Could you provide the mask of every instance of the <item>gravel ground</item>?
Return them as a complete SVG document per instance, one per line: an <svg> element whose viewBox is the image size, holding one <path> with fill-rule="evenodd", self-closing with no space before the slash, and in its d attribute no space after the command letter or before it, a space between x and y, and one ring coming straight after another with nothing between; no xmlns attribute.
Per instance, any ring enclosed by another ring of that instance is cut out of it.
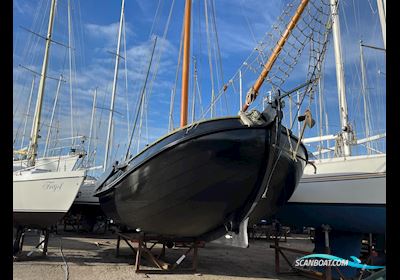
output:
<svg viewBox="0 0 400 280"><path fill-rule="evenodd" d="M229 279L309 279L304 277L295 275L276 275L274 268L274 250L268 247L273 243L263 240L250 240L250 247L246 249L222 246L218 244L209 243L198 251L198 268L196 273L186 272L186 273L162 275L158 274L136 274L134 270L134 254L127 245L121 241L120 257L115 257L116 235L109 234L105 235L92 235L62 232L58 234L51 234L49 243L47 256L42 256L40 252L35 252L28 257L26 253L30 252L39 239L38 234L31 232L26 234L23 251L19 257L13 264L13 279L46 280L57 280L68 279L72 280L85 279L89 280L112 279L141 279L145 278L160 279L208 279L218 280ZM296 248L309 251L313 250L313 244L304 236L297 235L288 238L287 242L281 242L283 246ZM185 249L179 248L167 249L167 261L174 262L183 254ZM288 271L289 267L281 257L281 271ZM192 258L191 254L183 261L182 265L190 266ZM297 255L288 253L289 259L294 260Z"/></svg>

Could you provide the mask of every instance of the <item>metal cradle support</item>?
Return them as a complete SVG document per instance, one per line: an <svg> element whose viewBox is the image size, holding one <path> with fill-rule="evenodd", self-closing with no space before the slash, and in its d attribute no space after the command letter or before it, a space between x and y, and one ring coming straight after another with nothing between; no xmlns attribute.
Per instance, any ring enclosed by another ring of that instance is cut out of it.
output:
<svg viewBox="0 0 400 280"><path fill-rule="evenodd" d="M15 260L21 253L22 253L25 235L25 232L27 228L22 227L18 227L17 230L16 237L13 244L13 254ZM39 243L36 245L34 249L27 254L27 256L30 256L35 250L39 250L42 251L42 255L45 256L47 255L48 244L50 231L49 229L42 229L41 232Z"/></svg>
<svg viewBox="0 0 400 280"><path fill-rule="evenodd" d="M332 280L332 276L331 267L327 266L324 272L315 271L311 270L307 270L299 267L295 267L293 264L285 254L284 251L306 255L312 254L313 252L304 251L293 248L283 247L279 245L279 238L276 234L274 241L274 245L270 245L270 248L275 248L275 272L278 274L300 274L314 279L323 280ZM328 254L331 252L329 242L329 233L331 229L328 225L322 225L322 229L324 233L325 237L325 253ZM291 269L290 271L280 271L280 256L282 256ZM343 280L346 279L337 267L334 267ZM277 223L276 226L279 227L279 223Z"/></svg>
<svg viewBox="0 0 400 280"><path fill-rule="evenodd" d="M176 240L168 239L158 236L153 236L137 233L123 233L119 232L117 241L116 254L117 258L120 254L120 245L121 239L128 245L135 255L135 273L145 273L149 274L152 273L156 274L186 272L196 272L198 260L198 248L203 247L205 243L194 239L182 239ZM162 260L166 254L166 249L174 247L186 248L186 250L173 264ZM181 264L187 256L192 253L192 266L188 268L184 268L180 267ZM155 269L142 269L140 264L143 256L149 263L155 266ZM155 254L154 249L157 244L163 245L159 254Z"/></svg>

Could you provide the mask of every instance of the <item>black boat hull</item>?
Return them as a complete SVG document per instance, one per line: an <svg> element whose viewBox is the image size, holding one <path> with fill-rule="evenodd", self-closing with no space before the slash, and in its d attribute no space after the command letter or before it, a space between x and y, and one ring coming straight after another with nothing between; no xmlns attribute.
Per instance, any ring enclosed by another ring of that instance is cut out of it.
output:
<svg viewBox="0 0 400 280"><path fill-rule="evenodd" d="M258 223L263 219L268 219L278 212L288 201L296 189L303 174L304 165L305 161L301 160L293 161L289 153L284 153L281 155L282 159L278 160L276 168L272 172L273 179L268 187L266 192L256 205L249 218L248 225L251 226ZM300 153L304 159L306 151L301 148Z"/></svg>
<svg viewBox="0 0 400 280"><path fill-rule="evenodd" d="M104 212L117 223L127 226L138 231L173 237L199 237L205 239L209 236L218 237L228 230L237 231L240 223L251 211L269 186L275 186L274 178L287 177L286 172L292 172L296 168L295 173L302 173L305 164L304 160L298 160L299 164L292 165L293 159L287 150L279 148L285 146L288 151L288 138L294 147L298 140L292 136L288 137L282 128L278 138L276 134L277 129L275 121L265 125L247 127L237 118L224 118L199 123L192 130L182 129L164 138L139 155L104 184L109 186L101 188L97 195ZM283 192L285 198L294 191L295 185L284 185L268 189L267 194L271 196L270 203L279 204ZM285 174L270 177L270 172L276 164ZM305 150L302 145L300 156L305 158ZM288 181L284 183L293 183L293 179Z"/></svg>
<svg viewBox="0 0 400 280"><path fill-rule="evenodd" d="M13 225L15 228L22 227L34 228L41 229L49 227L56 224L60 220L66 215L66 212L13 212Z"/></svg>

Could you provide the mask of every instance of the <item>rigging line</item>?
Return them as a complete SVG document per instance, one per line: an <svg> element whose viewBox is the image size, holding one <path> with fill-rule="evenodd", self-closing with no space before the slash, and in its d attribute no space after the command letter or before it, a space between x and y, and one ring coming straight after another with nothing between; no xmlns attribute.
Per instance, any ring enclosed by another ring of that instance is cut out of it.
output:
<svg viewBox="0 0 400 280"><path fill-rule="evenodd" d="M43 0L42 0L40 4L41 5L38 5L36 10L35 13L33 22L31 26L31 30L34 30L34 28L37 24L38 26L39 16L43 13L40 11L46 11L47 9L47 7L44 9L43 10L44 2ZM22 58L26 58L28 50L31 50L30 45L31 44L33 44L32 35L31 33L27 44L23 45L26 47L23 50L22 54ZM42 17L42 22L44 21L44 17ZM47 5L48 5L49 2L47 0ZM39 38L34 37L34 38L38 39ZM29 58L32 59L32 57Z"/></svg>
<svg viewBox="0 0 400 280"><path fill-rule="evenodd" d="M304 100L307 95L308 89L309 84L304 91L304 94L302 94L300 102L299 101L297 112L295 109L295 115L292 122L290 129L292 130L293 127L296 121L300 110ZM300 94L299 92L298 94Z"/></svg>
<svg viewBox="0 0 400 280"><path fill-rule="evenodd" d="M68 41L69 49L68 47L69 56L68 54L69 60L69 84L70 104L70 125L72 141L71 143L73 147L75 141L74 136L73 115L73 103L72 78L72 52L71 54L72 48L72 42L71 37L72 33L71 26L71 13L70 0L68 0Z"/></svg>
<svg viewBox="0 0 400 280"><path fill-rule="evenodd" d="M192 117L191 122L193 123L195 120L195 115L196 111L195 108L197 92L196 91L198 87L197 86L198 82L197 71L197 61L195 56L192 57L193 61L193 73L192 92L192 106L191 111Z"/></svg>
<svg viewBox="0 0 400 280"><path fill-rule="evenodd" d="M142 135L141 136L142 132L143 115L144 111L144 105L146 102L146 93L144 93L143 98L143 102L141 103L140 114L139 123L138 134L137 149L137 153L139 153L140 143L140 142Z"/></svg>
<svg viewBox="0 0 400 280"><path fill-rule="evenodd" d="M350 31L348 25L346 12L344 8L344 5L340 5L341 11L342 9L341 14L344 16L342 16L344 20L345 25L347 33L350 34Z"/></svg>
<svg viewBox="0 0 400 280"><path fill-rule="evenodd" d="M97 115L97 109L95 114L96 120L99 124L96 129L96 126L95 129L94 148L95 146L94 150L93 161L94 166L95 166L97 155L97 149L99 141L99 133L101 124L101 120L102 118ZM105 100L104 96L106 95L103 95L103 107L104 105ZM101 114L102 116L102 111L104 110L101 110ZM97 85L96 88L97 89L98 89ZM96 102L97 104L97 101Z"/></svg>
<svg viewBox="0 0 400 280"><path fill-rule="evenodd" d="M21 59L25 61L27 58L31 65L33 65L33 60L39 55L33 56L29 56L28 58L28 52L32 50L32 49L36 49L39 42L39 38L30 34L28 38L28 42L29 43L25 44L25 47L22 52ZM33 23L32 24L32 28L36 25L39 18L39 14L43 14L40 12L43 5L44 5L44 0L43 2L42 0L41 5L38 5ZM20 80L22 79L21 75L18 74L21 72L17 72L18 76L16 77L15 82L16 84L20 84ZM18 111L20 102L17 102L17 105L14 110L13 115L13 122L14 120L15 115ZM27 82L25 78L23 84L24 86L22 87L23 91L25 91ZM45 21L46 17L42 17L42 26ZM36 42L35 48L30 47ZM47 2L46 11L49 4L49 0Z"/></svg>
<svg viewBox="0 0 400 280"><path fill-rule="evenodd" d="M371 102L371 97L377 101L372 103L376 105L375 106L377 112L375 122L372 122L370 126L371 130L375 130L375 127L382 121L381 118L382 114L384 117L384 112L382 112L382 107L383 109L382 103L378 102L381 100L379 100L382 95L383 98L383 93L378 79L379 75L379 72L376 72L376 81L375 79L376 87L376 92L375 96L379 97L378 98L374 98L374 94L371 94L369 90L367 92L367 99L369 111L369 117L371 114L371 107L372 109ZM378 68L378 62L376 56L375 59L375 67ZM374 124L374 127L371 125ZM366 78L367 80L367 75Z"/></svg>
<svg viewBox="0 0 400 280"><path fill-rule="evenodd" d="M26 132L26 128L28 119L28 116L30 112L32 97L34 89L35 83L35 76L33 76L32 84L30 93L28 101L27 111L24 122L24 128L21 141L21 149L23 148L24 140Z"/></svg>
<svg viewBox="0 0 400 280"><path fill-rule="evenodd" d="M352 0L353 6L353 10L354 18L356 25L356 30L360 30L359 18L357 17L356 10L356 5L354 0Z"/></svg>
<svg viewBox="0 0 400 280"><path fill-rule="evenodd" d="M179 50L178 59L175 76L175 82L171 92L170 114L169 125L169 130L172 131L174 125L173 120L174 102L176 94L176 89L178 81L178 77L181 64L181 61L183 53L183 46L184 28L184 24L182 24L180 40L180 45Z"/></svg>
<svg viewBox="0 0 400 280"><path fill-rule="evenodd" d="M315 90L314 97L314 101L316 116L317 116L316 119L316 126L319 127L320 127L320 124L319 111L318 107L319 97L317 101L317 96L316 96L317 94Z"/></svg>
<svg viewBox="0 0 400 280"><path fill-rule="evenodd" d="M324 101L325 103L324 96L324 78L323 80L324 74L324 70L325 68L323 63L322 67L319 82L318 80L319 90L319 118L320 126L319 131L321 137L323 134L323 123L324 105Z"/></svg>
<svg viewBox="0 0 400 280"><path fill-rule="evenodd" d="M78 32L78 36L81 36L79 37L78 38L78 42L80 45L80 50L82 50L81 54L80 52L81 62L82 64L80 65L86 65L86 61L84 49L84 39L83 41L84 35L84 28L81 26L85 26L82 23L81 9L80 5L80 1L77 1L78 5L78 23L79 29L77 29L81 32Z"/></svg>
<svg viewBox="0 0 400 280"><path fill-rule="evenodd" d="M213 67L214 65L216 80L216 88L220 88L220 79L218 71L218 63L216 45L218 42L218 38L215 32L216 32L215 28L215 24L213 21L213 0L210 0L210 34L211 32L210 38L211 38L215 37L217 40L212 40L211 43L212 54L211 55L214 60ZM220 108L221 110L221 115L222 113L222 108Z"/></svg>
<svg viewBox="0 0 400 280"><path fill-rule="evenodd" d="M163 52L166 48L166 37L169 29L170 21L172 16L175 0L173 0L170 8L169 13L166 24L164 30L162 38L161 46L157 54L158 55L156 59L157 60L150 84L148 96L146 100L145 107L144 106L146 113L148 109L148 104L150 100L152 93L154 82L157 76L160 64L161 58Z"/></svg>
<svg viewBox="0 0 400 280"><path fill-rule="evenodd" d="M102 131L100 130L103 118L103 111L105 110L100 110L100 118L98 126L98 131ZM105 108L106 92L110 92L108 90L107 91L103 93L102 108Z"/></svg>
<svg viewBox="0 0 400 280"><path fill-rule="evenodd" d="M377 123L381 123L383 121L386 128L386 123L385 118L381 118L380 116L384 116L386 113L384 105L385 104L386 96L386 89L385 84L384 82L382 87L382 81L380 84L380 80L379 78L381 74L380 70L376 72L376 80L375 78L376 84L376 89L377 94L375 99L377 100L377 101L373 103L377 105L377 111L378 119ZM376 56L375 59L376 67L378 67L378 64ZM385 63L383 66L385 67ZM385 80L386 82L386 77Z"/></svg>
<svg viewBox="0 0 400 280"><path fill-rule="evenodd" d="M370 112L368 105L368 85L366 77L366 66L367 66L364 61L362 46L362 41L360 41L360 59L361 77L361 81L358 82L361 84L361 95L363 99L363 103L364 107L363 109L364 113L364 120L365 138L369 137L371 128L369 120L368 115ZM367 143L368 147L371 143Z"/></svg>
<svg viewBox="0 0 400 280"><path fill-rule="evenodd" d="M37 54L36 56L32 56L26 57L28 56L28 52L32 50L37 49L39 42L39 38L31 34L23 52L23 58L28 59L28 60L30 64L35 64L32 62L36 59L37 61ZM38 8L36 12L34 21L32 25L32 31L37 24L38 26L39 16L43 13L48 10L50 0L46 1L46 6L43 10L44 2L45 1L40 2L42 3ZM46 17L44 16L40 18L42 21L39 27L39 33L43 28L45 21Z"/></svg>
<svg viewBox="0 0 400 280"><path fill-rule="evenodd" d="M137 112L132 130L131 135L129 142L129 143L125 157L125 160L127 160L129 155L130 148L132 140L134 134L137 121L140 110L140 107L143 100L144 93L146 88L147 82L151 67L153 59L155 49L157 41L157 37L156 35L154 42L154 44L150 59L149 66L147 71L145 80L140 99L137 110Z"/></svg>
<svg viewBox="0 0 400 280"><path fill-rule="evenodd" d="M159 14L160 6L161 2L164 2L161 0L159 0L157 6L155 14L153 20L149 35L149 39L152 35L154 30L154 28L156 25L156 20L158 25L158 21L160 17Z"/></svg>
<svg viewBox="0 0 400 280"><path fill-rule="evenodd" d="M373 9L372 5L370 0L368 0L369 5L371 10L373 14L376 14L377 11Z"/></svg>
<svg viewBox="0 0 400 280"><path fill-rule="evenodd" d="M194 91L193 90L195 87L195 71L197 66L195 64L197 64L195 54L194 56L193 45L189 53L188 63L189 61L188 74L187 99L187 120L189 120L189 113L192 114L192 118L190 119L193 119L193 110L191 110L196 108L194 108L196 96ZM195 41L193 39L195 35L193 29L194 31L194 17L192 16L193 12L193 6L192 4L191 11L190 22L190 26L192 30L192 32L190 32L190 36L189 41L191 42ZM190 106L190 102L192 102L192 108L188 107ZM193 61L193 63L190 62L191 58Z"/></svg>
<svg viewBox="0 0 400 280"><path fill-rule="evenodd" d="M71 14L72 18L71 24L72 40L72 41L73 46L74 44L72 60L73 58L73 76L75 83L75 87L77 88L78 87L77 82L77 75L79 75L78 70L83 68L78 67L80 66L84 66L84 61L83 56L80 55L85 53L84 52L84 48L82 47L83 41L84 40L80 40L79 36L79 32L76 32L76 26L80 26L76 24L74 24L74 13ZM80 135L80 131L82 131L82 127L83 123L79 122L76 122L75 130L76 134L76 135ZM83 111L78 107L82 108L83 102L78 102L77 104L76 100L73 104L73 108L79 112ZM78 42L79 48L79 52L78 53L76 46ZM75 94L76 97L79 101L80 95ZM74 6L72 3L71 9L72 7L72 11L74 11ZM80 10L77 11L80 12ZM80 30L82 29L81 27Z"/></svg>
<svg viewBox="0 0 400 280"><path fill-rule="evenodd" d="M205 113L204 112L203 106L202 105L202 101L200 87L198 80L198 76L196 79L196 81L197 91L199 103L201 111L201 114Z"/></svg>
<svg viewBox="0 0 400 280"><path fill-rule="evenodd" d="M216 101L218 101L221 96L224 92L224 91L225 90L221 89L215 99L213 103L212 103L208 106L206 111L201 115L199 119L204 119L204 118L208 113L213 105L214 105ZM232 81L232 85L233 84L233 80L236 79L237 74L238 76L239 71L237 71L232 77L229 81ZM193 125L188 128L189 129L190 129L194 126Z"/></svg>
<svg viewBox="0 0 400 280"><path fill-rule="evenodd" d="M208 60L210 73L211 87L211 114L211 118L213 118L215 111L214 104L215 104L214 100L215 100L214 88L215 88L214 84L213 73L212 68L213 70L212 59L211 50L211 46L209 30L208 8L208 0L204 0L205 10L206 31L207 36L207 40Z"/></svg>
<svg viewBox="0 0 400 280"><path fill-rule="evenodd" d="M19 109L21 102L18 101L21 99L22 92L25 92L27 88L27 85L28 81L29 80L25 79L22 87L20 92L19 90L19 94L16 96L17 102L13 102L13 122L17 119L15 118L20 116L19 111ZM14 94L13 96L13 101L14 99ZM16 104L15 106L14 108L14 104Z"/></svg>
<svg viewBox="0 0 400 280"><path fill-rule="evenodd" d="M13 140L13 147L14 145L19 137L18 138L20 131L20 130L22 126L22 122L20 120L19 123L15 136Z"/></svg>
<svg viewBox="0 0 400 280"><path fill-rule="evenodd" d="M211 0L212 14L212 20L214 28L214 32L216 40L216 44L218 57L218 62L216 66L219 65L219 68L221 79L222 84L224 84L224 79L222 63L222 59L219 41L218 31L217 30L216 17L215 4L213 0ZM226 107L226 111L229 116L229 112L230 113L228 104L226 96L226 94L224 94L224 98Z"/></svg>
<svg viewBox="0 0 400 280"><path fill-rule="evenodd" d="M240 1L241 8L241 10L240 8L243 17L244 17L247 24L247 26L249 30L253 40L254 40L255 44L257 45L258 43L255 37L254 33L252 29L249 21L247 16L246 15L244 11L245 11L245 9L243 5L243 0Z"/></svg>
<svg viewBox="0 0 400 280"><path fill-rule="evenodd" d="M55 113L57 113L57 117L60 118L60 110L56 110L59 108L57 98L57 94L58 96L61 84L60 81L66 82L63 78L63 72L61 72L58 79L58 84L57 86L56 95L53 102L53 113L52 111L53 118ZM48 136L47 137L49 138L48 143L53 143L54 139L52 142L51 140L51 136L55 137L59 134L53 135L55 136L51 135L51 129L55 127L51 124L52 119L50 118L49 124L46 124L44 116L43 119L40 124L40 130L42 130L44 126L45 128L46 126ZM66 65L67 59L67 50L65 50L64 53L64 57L62 65L62 69L64 69ZM46 118L48 118L50 113L51 107L47 107L47 111L45 113ZM44 146L46 150L46 147L48 144Z"/></svg>
<svg viewBox="0 0 400 280"><path fill-rule="evenodd" d="M196 55L200 66L202 61L201 55L202 53L202 25L201 14L202 16L201 9L201 1L197 1L197 16L198 20L197 24L198 28L198 37L199 35L198 42L198 54Z"/></svg>
<svg viewBox="0 0 400 280"><path fill-rule="evenodd" d="M125 82L125 89L126 107L126 111L127 117L126 115L127 121L127 141L129 141L130 123L129 101L128 96L128 79L127 60L126 41L126 27L125 23L126 23L125 17L125 13L124 12L123 18L123 22L124 42L123 40L124 48L124 58Z"/></svg>
<svg viewBox="0 0 400 280"><path fill-rule="evenodd" d="M168 131L172 131L173 129L173 111L174 97L175 97L174 93L174 89L172 87L171 92L170 105L169 118Z"/></svg>
<svg viewBox="0 0 400 280"><path fill-rule="evenodd" d="M145 118L145 122L146 136L146 144L150 143L149 142L149 138L148 125L148 115L146 110Z"/></svg>

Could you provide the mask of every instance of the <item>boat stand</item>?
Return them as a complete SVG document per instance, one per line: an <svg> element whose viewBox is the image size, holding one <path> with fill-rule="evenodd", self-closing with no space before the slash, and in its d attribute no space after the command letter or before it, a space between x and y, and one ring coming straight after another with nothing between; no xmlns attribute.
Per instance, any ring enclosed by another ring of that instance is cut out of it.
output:
<svg viewBox="0 0 400 280"><path fill-rule="evenodd" d="M204 243L193 239L184 239L176 240L168 239L158 236L149 236L144 234L132 233L123 233L119 232L118 235L116 251L116 257L119 256L121 238L126 243L136 256L135 259L135 273L148 273L160 274L184 272L196 272L198 260L198 248L204 247ZM188 249L173 263L169 263L161 259L166 256L166 248L171 248L174 246ZM179 267L183 261L191 252L193 256L192 261L192 266L188 268ZM148 262L154 265L158 269L141 269L141 262L142 256L145 257ZM161 244L162 248L160 253L157 256L152 250L157 244ZM136 242L136 247L132 244ZM148 245L149 242L152 245Z"/></svg>
<svg viewBox="0 0 400 280"><path fill-rule="evenodd" d="M18 255L22 253L25 235L25 232L27 228L22 227L18 227L17 230L16 237L14 241L13 248L13 256L15 260L18 256ZM48 245L50 229L42 229L41 232L41 237L39 242L32 251L31 251L27 254L28 258L35 250L39 250L41 251L43 256L46 256L47 254ZM43 240L42 236L44 236Z"/></svg>
<svg viewBox="0 0 400 280"><path fill-rule="evenodd" d="M291 275L300 274L309 277L313 279L324 280L332 280L332 270L331 272L332 267L327 266L324 272L315 271L302 268L294 266L293 264L283 252L286 251L300 254L305 255L313 254L313 252L304 251L293 248L283 247L279 245L279 237L276 233L274 241L274 245L270 245L270 248L275 248L275 272L278 274L286 274ZM321 225L325 236L325 253L330 255L329 235L330 227L327 225ZM291 269L290 271L280 271L280 255L282 256ZM342 274L338 268L339 267L334 267L340 276L342 280L346 279ZM278 223L276 227L279 227Z"/></svg>

